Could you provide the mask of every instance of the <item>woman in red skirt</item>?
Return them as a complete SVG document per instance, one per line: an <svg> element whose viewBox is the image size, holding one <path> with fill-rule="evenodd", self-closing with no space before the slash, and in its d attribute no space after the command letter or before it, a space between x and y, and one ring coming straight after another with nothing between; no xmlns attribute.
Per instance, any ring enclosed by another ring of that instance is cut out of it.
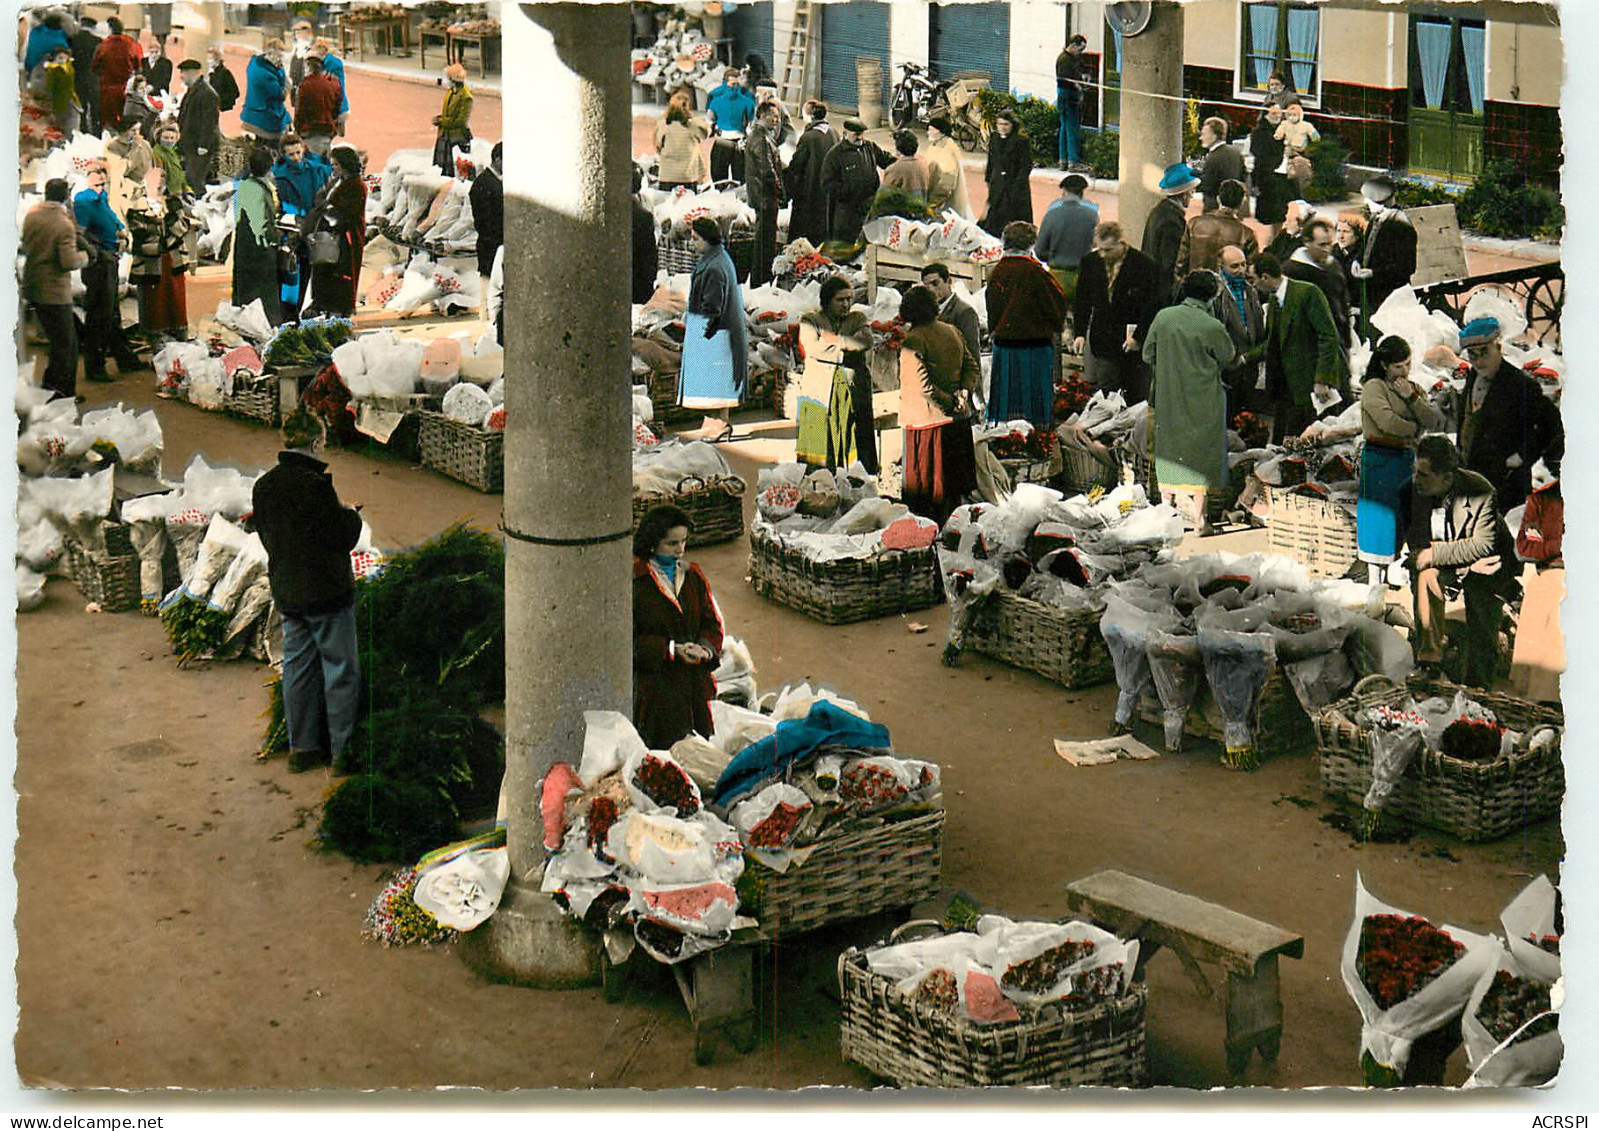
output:
<svg viewBox="0 0 1599 1131"><path fill-rule="evenodd" d="M179 197L168 193L164 167L158 164L146 173L144 194L131 201L126 215L133 249L129 278L137 285L141 330L148 339L167 338L188 339L189 331L186 302L186 273L191 266L186 241L192 225Z"/></svg>
<svg viewBox="0 0 1599 1131"><path fill-rule="evenodd" d="M927 287L918 285L906 292L899 315L911 326L902 344L900 358L900 420L903 430L903 501L910 510L942 525L967 494L976 489L975 456L969 417L970 394L980 383L980 367L957 328L938 320L938 301Z"/></svg>

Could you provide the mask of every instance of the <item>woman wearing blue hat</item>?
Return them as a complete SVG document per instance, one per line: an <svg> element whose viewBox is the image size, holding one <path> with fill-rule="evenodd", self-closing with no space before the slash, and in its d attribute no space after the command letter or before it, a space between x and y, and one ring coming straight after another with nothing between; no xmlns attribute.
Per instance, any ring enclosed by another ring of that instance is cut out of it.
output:
<svg viewBox="0 0 1599 1131"><path fill-rule="evenodd" d="M1164 281L1161 297L1163 305L1171 296L1170 282L1174 277L1182 240L1187 228L1187 211L1199 181L1188 164L1179 162L1168 167L1162 177L1159 186L1161 192L1166 194L1146 218L1140 250L1154 260L1158 271L1157 278Z"/></svg>

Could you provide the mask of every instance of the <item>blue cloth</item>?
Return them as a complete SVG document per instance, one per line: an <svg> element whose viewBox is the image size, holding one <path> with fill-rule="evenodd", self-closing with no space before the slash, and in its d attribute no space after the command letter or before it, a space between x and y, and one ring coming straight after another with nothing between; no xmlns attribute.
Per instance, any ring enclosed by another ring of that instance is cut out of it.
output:
<svg viewBox="0 0 1599 1131"><path fill-rule="evenodd" d="M665 574L667 581L675 584L675 577L678 561L677 557L669 555L651 554L652 562Z"/></svg>
<svg viewBox="0 0 1599 1131"><path fill-rule="evenodd" d="M1405 524L1402 503L1403 495L1413 476L1414 450L1367 442L1362 449L1357 514L1357 542L1359 559L1369 563L1386 565L1396 560L1404 538Z"/></svg>
<svg viewBox="0 0 1599 1131"><path fill-rule="evenodd" d="M743 131L755 116L757 105L753 94L746 88L725 83L715 89L707 99L706 109L713 117L716 130Z"/></svg>
<svg viewBox="0 0 1599 1131"><path fill-rule="evenodd" d="M350 108L347 93L347 86L343 61L338 57L330 52L323 58L323 66L324 72L332 75L338 80L341 90L341 100L339 111L341 115L348 113Z"/></svg>
<svg viewBox="0 0 1599 1131"><path fill-rule="evenodd" d="M69 39L63 30L40 24L30 30L26 43L24 67L25 71L30 72L47 57L50 52L58 47L70 49Z"/></svg>
<svg viewBox="0 0 1599 1131"><path fill-rule="evenodd" d="M300 163L292 163L285 157L280 157L270 169L285 213L304 215L309 213L318 193L332 176L331 164L324 157L308 152Z"/></svg>
<svg viewBox="0 0 1599 1131"><path fill-rule="evenodd" d="M282 690L290 745L293 750L323 750L336 757L346 747L354 728L360 688L360 673L357 646L355 608L353 603L337 611L323 614L283 616Z"/></svg>
<svg viewBox="0 0 1599 1131"><path fill-rule="evenodd" d="M1073 88L1068 91L1063 89L1057 94L1057 107L1060 120L1058 142L1059 160L1063 165L1080 163L1081 159L1080 94Z"/></svg>
<svg viewBox="0 0 1599 1131"><path fill-rule="evenodd" d="M870 723L826 700L815 701L804 720L792 719L778 723L773 734L748 746L731 760L716 783L713 804L724 806L756 791L823 745L839 745L853 748L886 749L889 745L889 731L880 724Z"/></svg>
<svg viewBox="0 0 1599 1131"><path fill-rule="evenodd" d="M109 205L107 191L96 192L86 189L75 196L73 202L74 217L79 227L94 245L102 251L116 251L118 244L118 234L124 227Z"/></svg>
<svg viewBox="0 0 1599 1131"><path fill-rule="evenodd" d="M1080 265L1081 259L1093 248L1093 233L1099 221L1099 210L1097 205L1078 198L1064 198L1049 206L1040 224L1034 251L1040 261L1051 267L1076 269Z"/></svg>
<svg viewBox="0 0 1599 1131"><path fill-rule="evenodd" d="M1053 344L1018 346L996 342L994 346L987 416L989 423L1002 423L1024 418L1036 427L1053 428Z"/></svg>
<svg viewBox="0 0 1599 1131"><path fill-rule="evenodd" d="M282 68L270 63L261 54L252 57L246 69L246 90L244 106L241 111L241 121L260 132L275 135L287 132L290 127L290 116L284 100L287 86L287 78Z"/></svg>
<svg viewBox="0 0 1599 1131"><path fill-rule="evenodd" d="M685 317L685 339L680 368L679 402L686 408L716 408L737 406L740 399L740 390L735 378L730 333L718 330L711 339L704 338L704 330L708 321L704 315L689 313Z"/></svg>
<svg viewBox="0 0 1599 1131"><path fill-rule="evenodd" d="M1239 312L1242 323L1247 324L1247 289L1252 286L1246 275L1233 276L1224 271L1218 270L1218 274L1226 288L1229 292Z"/></svg>

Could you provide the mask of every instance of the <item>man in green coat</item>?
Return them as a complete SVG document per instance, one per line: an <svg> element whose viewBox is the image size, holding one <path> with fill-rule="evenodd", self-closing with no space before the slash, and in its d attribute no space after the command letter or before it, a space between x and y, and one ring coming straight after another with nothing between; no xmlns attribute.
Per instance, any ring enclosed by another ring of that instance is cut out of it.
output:
<svg viewBox="0 0 1599 1131"><path fill-rule="evenodd" d="M1214 532L1205 513L1208 492L1223 489L1228 482L1226 433L1227 411L1224 372L1236 357L1232 339L1226 327L1211 314L1211 305L1219 290L1219 279L1210 271L1194 271L1182 281L1179 304L1162 309L1153 319L1141 355L1153 372L1150 390L1151 429L1158 481L1164 496L1178 491L1194 498L1194 522L1203 537Z"/></svg>
<svg viewBox="0 0 1599 1131"><path fill-rule="evenodd" d="M1327 300L1314 284L1286 278L1279 258L1268 252L1253 257L1249 275L1267 309L1267 338L1244 355L1246 362L1266 361L1266 392L1272 404L1279 406L1273 414L1271 442L1279 445L1286 436L1297 436L1319 415L1312 395L1324 402L1337 390L1347 403L1348 374L1342 363L1337 332Z"/></svg>

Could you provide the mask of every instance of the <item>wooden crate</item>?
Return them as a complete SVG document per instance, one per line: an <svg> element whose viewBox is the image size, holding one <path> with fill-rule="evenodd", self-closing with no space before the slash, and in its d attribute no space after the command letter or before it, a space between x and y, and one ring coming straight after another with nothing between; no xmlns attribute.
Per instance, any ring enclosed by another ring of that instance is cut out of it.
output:
<svg viewBox="0 0 1599 1131"><path fill-rule="evenodd" d="M1270 552L1284 555L1303 565L1313 577L1343 578L1358 559L1356 515L1345 507L1325 498L1281 488L1269 488L1270 510L1267 522L1267 543Z"/></svg>
<svg viewBox="0 0 1599 1131"><path fill-rule="evenodd" d="M993 269L994 263L979 263L966 258L946 258L906 252L875 244L868 244L865 257L868 302L875 302L877 286L881 283L921 284L921 270L930 262L943 262L950 272L952 279L964 282L968 291L974 291L986 286Z"/></svg>

